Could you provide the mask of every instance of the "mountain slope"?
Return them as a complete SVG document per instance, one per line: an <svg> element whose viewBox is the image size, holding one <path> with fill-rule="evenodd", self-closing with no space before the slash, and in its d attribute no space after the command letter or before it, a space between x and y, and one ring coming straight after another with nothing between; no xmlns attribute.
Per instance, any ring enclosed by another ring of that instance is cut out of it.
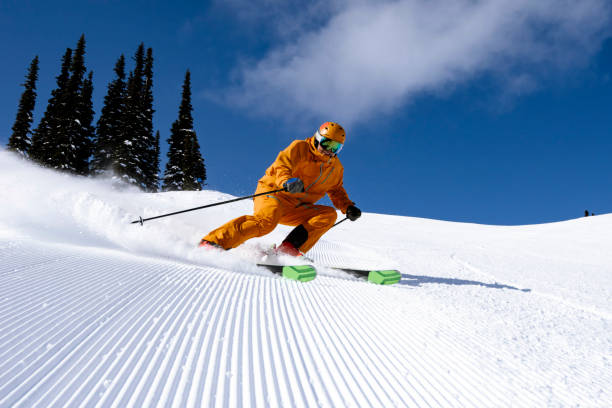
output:
<svg viewBox="0 0 612 408"><path fill-rule="evenodd" d="M612 406L610 358L610 303L612 216L607 215L545 225L502 227L465 224L366 213L358 222L342 224L328 233L309 255L321 263L397 267L404 273L401 283L392 287L376 286L335 271L323 271L317 279L305 284L280 278L246 260L255 250L281 240L290 228L280 226L275 232L226 254L209 254L194 247L201 236L222 221L251 211L249 201L154 221L141 226L128 224L134 218L161 214L229 198L217 192L147 194L115 190L103 182L58 175L25 164L0 151L0 191L4 191L0 219L0 406L480 406Z"/></svg>

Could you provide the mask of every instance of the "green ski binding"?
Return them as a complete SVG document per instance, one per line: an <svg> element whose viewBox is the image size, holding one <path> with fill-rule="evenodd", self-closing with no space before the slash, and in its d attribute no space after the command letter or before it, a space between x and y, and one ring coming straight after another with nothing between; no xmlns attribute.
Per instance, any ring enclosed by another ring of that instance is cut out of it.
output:
<svg viewBox="0 0 612 408"><path fill-rule="evenodd" d="M282 276L289 279L296 280L302 282L307 282L315 279L316 275L316 270L313 266L307 265L296 265L294 266L283 266L282 271Z"/></svg>
<svg viewBox="0 0 612 408"><path fill-rule="evenodd" d="M368 281L376 284L385 285L392 285L399 282L401 279L401 274L396 270L375 270L369 272L368 277Z"/></svg>

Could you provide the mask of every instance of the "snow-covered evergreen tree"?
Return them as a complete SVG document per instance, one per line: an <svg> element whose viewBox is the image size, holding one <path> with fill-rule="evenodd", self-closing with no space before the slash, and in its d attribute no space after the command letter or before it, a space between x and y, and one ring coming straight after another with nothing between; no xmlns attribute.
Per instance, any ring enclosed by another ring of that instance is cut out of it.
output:
<svg viewBox="0 0 612 408"><path fill-rule="evenodd" d="M182 98L179 110L179 117L172 125L171 130L171 134L168 140L169 147L168 156L168 161L164 175L162 190L167 191L201 190L205 184L206 176L206 171L196 134L193 128L193 123L191 97L190 73L188 69L186 73L183 87Z"/></svg>
<svg viewBox="0 0 612 408"><path fill-rule="evenodd" d="M184 146L185 155L184 160L184 172L185 176L182 190L202 190L206 180L206 171L203 158L201 154L200 147L196 133L192 130L190 131L183 129L185 131Z"/></svg>
<svg viewBox="0 0 612 408"><path fill-rule="evenodd" d="M73 140L77 148L75 152L75 168L77 174L85 175L89 174L89 159L91 155L95 133L95 128L93 125L94 112L92 100L93 88L93 72L89 71L87 78L83 80L81 92L78 96L77 111L78 116L75 121L79 126Z"/></svg>
<svg viewBox="0 0 612 408"><path fill-rule="evenodd" d="M117 166L118 146L121 142L123 124L122 120L125 108L125 94L126 90L125 75L125 57L121 54L114 68L116 78L109 83L107 93L104 99L104 104L97 125L93 151L93 157L90 164L91 170L91 174L97 176L110 176L115 173L119 173Z"/></svg>
<svg viewBox="0 0 612 408"><path fill-rule="evenodd" d="M56 79L57 87L53 90L43 117L34 131L32 137L32 142L30 155L33 159L41 164L51 167L59 166L65 161L60 157L58 157L57 143L58 129L61 129L61 117L66 105L66 90L69 78L70 72L69 73L72 57L72 49L68 48L62 58L62 63L60 75Z"/></svg>
<svg viewBox="0 0 612 408"><path fill-rule="evenodd" d="M135 69L129 73L126 89L124 108L121 120L121 128L119 140L116 145L114 171L115 169L115 177L126 183L138 186L144 188L142 184L142 175L140 153L137 141L140 127L139 122L140 103L142 84L142 76L144 60L144 46L142 43L138 48L134 58L135 60Z"/></svg>
<svg viewBox="0 0 612 408"><path fill-rule="evenodd" d="M92 73L89 74L89 80L85 78L86 69L85 64L85 38L82 34L73 55L67 91L67 105L65 121L66 143L62 148L66 152L65 157L68 159L63 168L76 174L85 175L89 174L89 158L91 154L91 145L93 137L93 129L91 125L94 116L91 98L93 90Z"/></svg>
<svg viewBox="0 0 612 408"><path fill-rule="evenodd" d="M122 129L119 143L116 150L115 175L123 181L141 188L147 191L157 191L158 187L159 157L158 148L156 144L156 138L153 134L153 96L152 92L153 76L153 64L152 49L148 50L145 58L144 44L140 44L135 55L135 68L130 73L127 83L125 98L124 111L122 117Z"/></svg>
<svg viewBox="0 0 612 408"><path fill-rule="evenodd" d="M153 135L153 115L154 111L153 106L153 58L152 49L148 48L145 60L144 77L142 101L142 109L143 115L142 120L143 160L144 183L147 191L157 192L159 188L159 135Z"/></svg>
<svg viewBox="0 0 612 408"><path fill-rule="evenodd" d="M152 177L153 184L155 188L150 191L159 191L160 177L160 132L156 130L154 145L154 150L151 154L151 168L153 171L154 178Z"/></svg>
<svg viewBox="0 0 612 408"><path fill-rule="evenodd" d="M12 133L8 142L8 149L17 153L25 157L29 155L31 143L30 137L31 133L31 125L33 121L33 111L35 106L36 96L36 82L38 78L39 60L37 55L31 62L28 72L26 76L26 81L23 85L25 89L21 96L15 122L12 128Z"/></svg>
<svg viewBox="0 0 612 408"><path fill-rule="evenodd" d="M84 64L85 46L85 38L83 34L79 40L75 51L67 50L62 62L62 70L58 80L58 87L52 93L47 110L36 131L32 140L32 156L41 163L49 167L82 175L88 174L88 163L91 150L91 141L93 130L91 124L94 114L91 99L93 88L92 74L85 78L86 69Z"/></svg>

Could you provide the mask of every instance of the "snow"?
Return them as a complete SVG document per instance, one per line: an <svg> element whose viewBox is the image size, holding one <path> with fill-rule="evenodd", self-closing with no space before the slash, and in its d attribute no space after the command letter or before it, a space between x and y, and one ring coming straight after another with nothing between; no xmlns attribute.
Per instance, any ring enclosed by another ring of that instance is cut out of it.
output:
<svg viewBox="0 0 612 408"><path fill-rule="evenodd" d="M329 231L309 254L320 264L397 268L404 274L401 283L388 287L371 284L340 272L324 269L313 282L301 283L281 278L248 262L260 249L279 242L291 228L279 226L274 232L227 253L210 253L195 247L202 235L226 220L252 211L249 200L146 222L143 227L130 221L234 198L214 191L147 194L125 187L119 192L107 181L74 177L38 168L2 150L0 162L0 406L293 406L356 407L429 406L494 407L569 406L612 407L612 337L610 332L612 273L612 214L548 224L508 227L458 223L366 213L356 222L346 222Z"/></svg>

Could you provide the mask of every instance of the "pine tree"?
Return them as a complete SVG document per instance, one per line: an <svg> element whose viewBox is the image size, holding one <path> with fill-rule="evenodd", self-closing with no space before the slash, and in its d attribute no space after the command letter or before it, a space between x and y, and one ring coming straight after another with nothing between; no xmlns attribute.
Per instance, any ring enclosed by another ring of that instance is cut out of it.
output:
<svg viewBox="0 0 612 408"><path fill-rule="evenodd" d="M184 159L185 169L185 179L183 187L183 190L202 190L206 180L206 171L203 159L200 150L200 146L195 132L193 130L190 132L186 132L184 141L186 154Z"/></svg>
<svg viewBox="0 0 612 408"><path fill-rule="evenodd" d="M126 85L125 80L125 57L121 54L114 68L116 77L108 86L108 90L104 100L104 104L97 124L96 135L94 143L93 156L91 163L91 174L98 176L109 176L114 173L120 174L116 166L123 125L122 119L124 114Z"/></svg>
<svg viewBox="0 0 612 408"><path fill-rule="evenodd" d="M115 177L129 184L135 185L146 191L157 191L159 187L159 140L153 133L153 94L152 90L153 82L153 53L151 48L148 49L145 57L145 45L141 43L138 48L134 57L136 67L130 72L127 82L124 101L124 107L121 118L121 129L118 143L115 147L114 162Z"/></svg>
<svg viewBox="0 0 612 408"><path fill-rule="evenodd" d="M33 133L32 140L31 150L30 154L32 158L41 164L51 167L55 167L64 161L57 157L56 138L58 131L61 127L60 118L63 107L66 103L65 98L72 56L72 50L68 47L62 59L62 65L60 75L56 77L57 87L52 92L45 112L39 124Z"/></svg>
<svg viewBox="0 0 612 408"><path fill-rule="evenodd" d="M153 94L152 90L153 84L153 58L152 49L149 47L145 61L141 112L142 110L142 128L143 158L142 167L144 175L144 184L147 191L155 192L159 189L159 135L153 136Z"/></svg>
<svg viewBox="0 0 612 408"><path fill-rule="evenodd" d="M8 149L17 153L25 157L29 155L31 143L30 136L31 132L30 127L33 120L33 111L35 106L36 96L36 82L38 78L39 62L38 55L31 62L26 78L26 82L23 85L25 89L21 96L15 122L12 128L13 132L9 139L8 145Z"/></svg>
<svg viewBox="0 0 612 408"><path fill-rule="evenodd" d="M86 70L84 62L85 48L85 38L82 34L74 52L68 48L62 62L62 70L58 80L58 86L53 92L46 112L37 129L32 140L32 154L36 160L49 167L83 175L88 174L88 162L91 151L91 141L93 130L91 123L93 119L93 107L91 100L93 89L92 73L88 80L84 78Z"/></svg>
<svg viewBox="0 0 612 408"><path fill-rule="evenodd" d="M130 72L127 83L125 102L125 108L121 119L122 125L119 142L117 146L115 166L115 176L124 182L138 186L145 190L142 151L142 121L141 104L143 84L144 60L144 44L140 44L135 55L135 66L134 70Z"/></svg>
<svg viewBox="0 0 612 408"><path fill-rule="evenodd" d="M77 108L78 118L74 120L79 125L74 142L77 147L75 153L75 164L76 174L85 175L89 174L89 159L92 152L95 129L93 125L94 112L92 100L93 88L93 72L90 71L86 79L83 80L81 91L79 95Z"/></svg>
<svg viewBox="0 0 612 408"><path fill-rule="evenodd" d="M85 52L85 38L83 34L79 40L73 56L70 71L70 78L67 85L66 102L66 109L61 120L63 124L62 129L63 134L61 139L63 143L57 145L61 151L66 161L59 167L77 174L84 175L88 174L88 163L91 150L91 141L93 134L91 124L93 117L93 107L91 103L91 95L93 91L93 85L84 78L86 70L84 58Z"/></svg>
<svg viewBox="0 0 612 408"><path fill-rule="evenodd" d="M155 143L155 152L153 166L157 171L157 185L159 189L159 185L160 177L159 179L160 163L160 134L159 129L157 132L156 130Z"/></svg>
<svg viewBox="0 0 612 408"><path fill-rule="evenodd" d="M180 117L179 114L179 119L172 124L170 132L170 136L167 141L169 148L167 155L168 160L164 174L162 185L162 191L179 191L183 190L184 178L183 160L184 154L181 127L179 123Z"/></svg>
<svg viewBox="0 0 612 408"><path fill-rule="evenodd" d="M193 119L192 115L190 74L189 69L186 73L183 87L182 98L179 110L179 117L172 125L171 130L171 134L168 140L169 148L168 157L168 161L164 175L162 190L167 191L201 190L206 181L206 172L204 162L200 152L200 148L195 131L193 129Z"/></svg>

